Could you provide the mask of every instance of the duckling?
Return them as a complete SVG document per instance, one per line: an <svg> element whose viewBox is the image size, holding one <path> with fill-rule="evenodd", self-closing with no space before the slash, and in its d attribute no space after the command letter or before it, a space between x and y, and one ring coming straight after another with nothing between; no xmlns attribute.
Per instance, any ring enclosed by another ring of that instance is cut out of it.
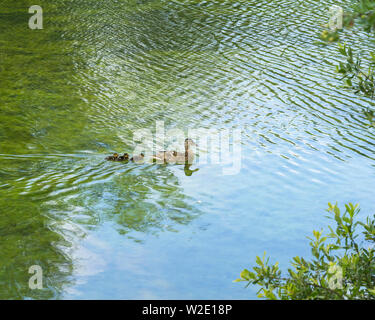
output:
<svg viewBox="0 0 375 320"><path fill-rule="evenodd" d="M128 153L124 153L123 156L118 157L117 161L128 161L129 160L129 156Z"/></svg>
<svg viewBox="0 0 375 320"><path fill-rule="evenodd" d="M130 160L136 163L143 163L144 159L144 154L142 153L139 155L134 155Z"/></svg>
<svg viewBox="0 0 375 320"><path fill-rule="evenodd" d="M125 153L121 156L120 157L118 153L115 153L111 156L109 156L105 158L106 160L111 161L125 161L129 160L129 155L126 153Z"/></svg>
<svg viewBox="0 0 375 320"><path fill-rule="evenodd" d="M115 153L111 156L109 156L105 158L105 160L112 161L117 161L117 160L119 157L118 153Z"/></svg>

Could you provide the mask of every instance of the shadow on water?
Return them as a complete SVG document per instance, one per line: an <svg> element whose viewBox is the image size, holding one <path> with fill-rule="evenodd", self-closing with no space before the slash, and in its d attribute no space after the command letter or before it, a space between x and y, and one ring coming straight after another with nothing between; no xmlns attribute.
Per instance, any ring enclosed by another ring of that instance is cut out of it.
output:
<svg viewBox="0 0 375 320"><path fill-rule="evenodd" d="M39 156L0 156L1 165L0 206L1 271L0 276L1 285L0 298L58 298L65 288L75 282L71 276L75 267L74 251L77 244L88 233L107 221L114 223L114 228L120 234L137 241L137 234L155 234L165 231L177 231L176 225L186 225L199 215L198 211L189 204L189 199L183 194L178 179L168 166L155 165L143 166L133 164L109 163L96 156L95 161L88 157L80 157L74 160L61 157L50 157L43 160ZM45 280L45 290L28 290L28 268L33 265L40 265L43 269ZM23 172L22 177L15 179L15 175L19 176L19 172Z"/></svg>
<svg viewBox="0 0 375 320"><path fill-rule="evenodd" d="M0 239L1 243L0 262L0 299L9 299L38 298L42 299L57 298L65 285L71 284L69 276L71 274L73 266L72 262L65 253L63 247L71 245L53 224L57 222L48 217L45 210L41 209L39 205L31 201L26 197L12 196L2 190L0 192ZM33 265L38 265L42 267L44 274L44 290L30 290L28 286L29 278L33 275L28 273L29 268Z"/></svg>
<svg viewBox="0 0 375 320"><path fill-rule="evenodd" d="M1 94L2 100L0 134L1 141L0 170L0 297L5 299L40 298L59 298L66 288L74 284L74 271L76 262L74 254L77 244L88 233L107 221L114 223L114 229L124 236L134 233L155 233L166 231L176 231L175 225L186 225L198 215L197 210L189 205L177 178L168 166L123 166L103 161L104 154L113 146L125 148L130 145L130 131L121 131L120 118L125 129L133 121L137 123L138 118L134 118L138 111L133 109L126 119L127 110L130 106L116 110L119 105L111 106L109 90L111 75L107 80L92 70L100 69L100 58L97 51L103 43L92 43L97 36L103 41L111 31L107 28L117 14L115 1L106 2L104 6L95 1L84 1L72 3L71 1L41 2L45 15L44 30L35 32L27 29L27 9L32 3L28 1L20 1L10 6L1 2L2 16L0 27L5 31L1 37L2 61L1 72ZM32 264L42 266L44 277L44 290L30 290L27 285L31 275L27 271ZM134 32L128 23L133 17L135 1L126 1L125 19L118 20L127 28L121 34ZM104 104L108 104L105 119L100 113ZM150 20L150 12L143 12L142 20ZM125 141L116 135L119 131L126 136ZM195 171L185 167L186 174L191 175ZM80 32L94 32L81 38ZM131 22L135 25L142 22L136 18ZM148 5L150 1L141 1L139 5ZM126 19L127 11L133 13ZM136 234L129 238L137 240ZM98 63L98 69L91 64Z"/></svg>

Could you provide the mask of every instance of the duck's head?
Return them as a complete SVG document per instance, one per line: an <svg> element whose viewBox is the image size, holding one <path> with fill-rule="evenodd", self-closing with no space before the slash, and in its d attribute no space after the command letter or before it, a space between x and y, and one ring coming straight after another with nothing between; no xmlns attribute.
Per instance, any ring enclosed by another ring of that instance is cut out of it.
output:
<svg viewBox="0 0 375 320"><path fill-rule="evenodd" d="M130 159L129 158L129 157L128 153L124 153L123 155L123 159L126 160Z"/></svg>
<svg viewBox="0 0 375 320"><path fill-rule="evenodd" d="M185 148L186 150L190 149L190 147L198 146L197 145L192 139L188 138L186 139L185 140Z"/></svg>

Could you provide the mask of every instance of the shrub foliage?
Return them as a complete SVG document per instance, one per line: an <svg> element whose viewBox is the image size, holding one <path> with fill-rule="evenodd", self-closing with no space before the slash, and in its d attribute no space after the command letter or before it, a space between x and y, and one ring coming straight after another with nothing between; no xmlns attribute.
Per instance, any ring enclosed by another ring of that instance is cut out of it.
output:
<svg viewBox="0 0 375 320"><path fill-rule="evenodd" d="M285 299L289 300L302 299L375 299L375 261L374 257L375 229L375 217L367 218L366 222L356 221L359 210L358 206L350 203L344 206L346 210L342 213L337 205L328 204L329 217L336 223L334 227L329 227L330 232L325 236L322 231L313 231L313 236L309 238L312 256L310 261L298 256L294 257L291 263L292 267L288 269L284 276L279 267L278 263L271 265L265 255L261 258L256 256L256 265L251 272L247 268L241 272L240 277L234 282L246 282L248 287L249 284L260 286L257 297L269 299Z"/></svg>

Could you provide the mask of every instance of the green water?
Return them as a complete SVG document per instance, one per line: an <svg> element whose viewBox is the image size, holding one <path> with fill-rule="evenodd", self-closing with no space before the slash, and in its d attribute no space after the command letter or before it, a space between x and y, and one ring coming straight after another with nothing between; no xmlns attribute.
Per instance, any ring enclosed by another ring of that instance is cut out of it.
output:
<svg viewBox="0 0 375 320"><path fill-rule="evenodd" d="M338 1L191 1L79 0L33 1L0 1L0 299L51 298L147 299L254 298L256 290L232 283L242 269L253 264L254 258L265 250L285 267L292 255L308 255L306 236L315 228L326 226L325 211L327 201L360 202L363 215L374 211L375 138L361 110L372 105L370 101L343 88L332 71L339 58L335 45L322 46L314 43L323 23L327 23L329 6ZM190 174L181 166L140 165L108 162L103 157L113 152L130 152L134 149L133 132L142 128L154 130L156 121L164 121L165 129L178 128L186 131L190 128L242 130L241 171L235 175L223 175L221 166L213 163L195 165L200 170ZM344 32L342 38L357 50L375 49L371 38L356 29ZM44 15L44 30L28 29L28 8L35 4L42 6ZM43 290L31 290L28 285L31 265L41 265L44 277Z"/></svg>

